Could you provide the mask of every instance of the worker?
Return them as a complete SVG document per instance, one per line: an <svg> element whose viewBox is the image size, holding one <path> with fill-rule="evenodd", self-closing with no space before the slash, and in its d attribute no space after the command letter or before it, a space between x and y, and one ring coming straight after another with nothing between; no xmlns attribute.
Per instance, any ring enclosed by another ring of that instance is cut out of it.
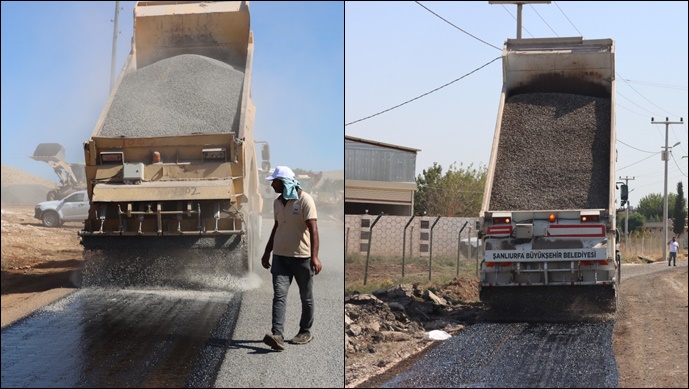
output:
<svg viewBox="0 0 689 389"><path fill-rule="evenodd" d="M271 332L265 335L263 341L273 349L281 351L285 349L284 336L283 337L287 295L292 279L296 280L299 290L302 308L299 333L289 342L293 344L306 344L312 340L311 329L314 319L313 276L319 274L323 267L318 256L319 242L316 207L312 197L301 189L299 182L294 179L295 175L289 167L277 166L271 175L265 179L270 180L272 188L279 195L273 204L274 224L262 258L262 266L267 269L271 269L273 285L272 325ZM272 267L270 261L270 252L273 252Z"/></svg>
<svg viewBox="0 0 689 389"><path fill-rule="evenodd" d="M670 266L670 263L673 262L673 266L676 266L677 251L679 246L679 243L677 242L675 237L673 237L671 241L667 243L670 247L670 251L668 259L668 266Z"/></svg>
<svg viewBox="0 0 689 389"><path fill-rule="evenodd" d="M153 163L161 163L161 156L159 152L157 151L156 150L153 154Z"/></svg>

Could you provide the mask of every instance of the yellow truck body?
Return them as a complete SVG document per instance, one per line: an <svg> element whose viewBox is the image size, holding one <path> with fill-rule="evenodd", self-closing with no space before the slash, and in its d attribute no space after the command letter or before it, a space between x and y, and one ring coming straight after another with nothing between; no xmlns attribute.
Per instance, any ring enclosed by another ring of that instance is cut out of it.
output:
<svg viewBox="0 0 689 389"><path fill-rule="evenodd" d="M261 198L253 130L255 108L251 98L251 78L253 43L248 2L162 2L137 2L134 8L134 32L131 51L89 139L84 144L87 185L90 202L89 216L80 235L89 261L101 263L86 275L95 285L114 277L114 269L125 269L118 262L135 260L152 265L161 262L153 277L146 276L144 270L124 276L124 283L176 283L180 269L201 265L211 272L250 272L260 229ZM162 269L169 274L158 276ZM174 266L166 262L180 262Z"/></svg>

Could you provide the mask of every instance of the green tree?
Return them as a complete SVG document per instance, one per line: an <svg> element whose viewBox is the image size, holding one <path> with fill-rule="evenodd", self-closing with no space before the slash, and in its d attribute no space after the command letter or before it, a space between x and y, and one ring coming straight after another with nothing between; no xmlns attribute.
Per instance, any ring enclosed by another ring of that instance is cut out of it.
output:
<svg viewBox="0 0 689 389"><path fill-rule="evenodd" d="M629 215L629 224L628 222L629 233L633 233L638 231L642 231L644 223L646 222L646 218L642 214L638 213L633 213ZM622 218L618 218L618 230L624 233L625 231L625 217L620 217Z"/></svg>
<svg viewBox="0 0 689 389"><path fill-rule="evenodd" d="M664 204L663 201L663 195L652 193L642 198L639 202L636 212L640 213L649 221L653 220L662 221ZM674 214L674 209L669 205L674 204L676 195L672 193L668 193L668 218L673 218Z"/></svg>
<svg viewBox="0 0 689 389"><path fill-rule="evenodd" d="M434 162L432 167L428 169L424 169L417 179L417 189L414 196L414 214L422 214L425 212L431 214L429 205L435 202L436 190L440 187L440 183L442 179L442 166Z"/></svg>
<svg viewBox="0 0 689 389"><path fill-rule="evenodd" d="M458 216L467 216L474 217L479 214L481 205L487 170L484 166L475 167L471 164L467 166L452 164L448 170L443 174L443 168L435 162L432 167L426 170L417 178L417 191L415 195L415 213L421 214L425 211L428 215L453 217Z"/></svg>
<svg viewBox="0 0 689 389"><path fill-rule="evenodd" d="M687 216L687 212L685 199L683 189L683 185L681 181L677 185L677 196L675 197L674 206L673 231L675 235L679 236L683 235L684 231L685 220Z"/></svg>

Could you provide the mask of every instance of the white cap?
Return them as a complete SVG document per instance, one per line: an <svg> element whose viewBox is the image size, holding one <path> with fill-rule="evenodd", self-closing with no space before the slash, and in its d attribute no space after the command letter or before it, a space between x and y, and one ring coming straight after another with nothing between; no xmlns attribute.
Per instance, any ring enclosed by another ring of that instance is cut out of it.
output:
<svg viewBox="0 0 689 389"><path fill-rule="evenodd" d="M265 179L269 180L273 180L277 178L285 178L294 179L295 175L294 173L289 167L285 166L277 166L274 170L271 176L270 176Z"/></svg>

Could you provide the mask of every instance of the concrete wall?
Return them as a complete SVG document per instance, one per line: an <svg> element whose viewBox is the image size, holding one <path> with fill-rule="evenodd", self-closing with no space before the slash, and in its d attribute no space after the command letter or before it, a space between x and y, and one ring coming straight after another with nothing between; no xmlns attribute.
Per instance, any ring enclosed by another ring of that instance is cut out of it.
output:
<svg viewBox="0 0 689 389"><path fill-rule="evenodd" d="M406 230L406 242L404 235L404 230L411 217L382 215L371 231L371 226L378 215L345 215L345 233L346 255L357 253L365 256L367 252L369 235L372 230L370 255L382 257L402 257L404 246L405 257L429 256L431 248L431 228L438 217L415 217ZM474 256L475 252L467 250L470 246L466 244L469 235L476 237L475 225L479 218L459 218L441 217L433 230L433 241L432 250L434 258L441 256L455 258L457 257L459 244L462 257ZM459 232L466 222L467 224L459 238ZM465 242L459 243L460 238Z"/></svg>

